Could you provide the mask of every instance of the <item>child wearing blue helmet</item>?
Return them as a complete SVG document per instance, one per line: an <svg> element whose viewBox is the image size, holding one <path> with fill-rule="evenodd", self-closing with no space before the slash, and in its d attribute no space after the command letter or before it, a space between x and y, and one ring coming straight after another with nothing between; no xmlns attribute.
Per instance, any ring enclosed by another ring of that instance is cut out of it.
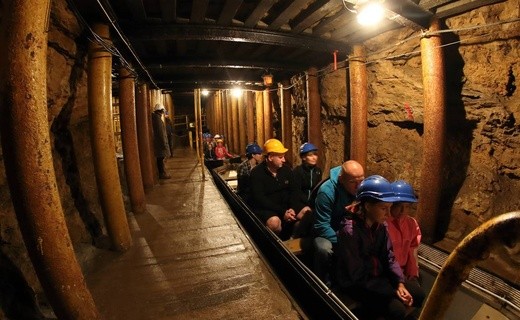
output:
<svg viewBox="0 0 520 320"><path fill-rule="evenodd" d="M404 319L407 307L413 305L413 298L405 286L405 279L401 268L394 255L385 220L390 214L392 203L399 201L392 189L390 182L381 176L373 175L362 181L358 188L356 198L360 203L358 212L346 218L338 232L338 244L335 252L338 258L337 281L341 290L362 305L356 312L361 319L383 317L387 319Z"/></svg>

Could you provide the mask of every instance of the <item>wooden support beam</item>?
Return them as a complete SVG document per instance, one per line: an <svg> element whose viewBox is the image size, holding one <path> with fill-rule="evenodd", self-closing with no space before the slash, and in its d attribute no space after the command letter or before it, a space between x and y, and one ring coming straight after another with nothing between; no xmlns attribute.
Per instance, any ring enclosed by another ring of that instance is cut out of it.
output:
<svg viewBox="0 0 520 320"><path fill-rule="evenodd" d="M313 67L307 71L306 87L307 91L307 109L308 117L307 126L308 137L307 142L310 142L318 148L318 166L322 169L325 162L324 156L322 131L321 114L321 100L319 90L319 83L317 75L317 69Z"/></svg>
<svg viewBox="0 0 520 320"><path fill-rule="evenodd" d="M350 63L349 73L350 81L350 91L351 95L350 102L351 125L350 132L350 159L355 160L360 163L362 167L366 169L367 149L367 123L368 91L365 48L361 45L354 45L352 54L349 59Z"/></svg>

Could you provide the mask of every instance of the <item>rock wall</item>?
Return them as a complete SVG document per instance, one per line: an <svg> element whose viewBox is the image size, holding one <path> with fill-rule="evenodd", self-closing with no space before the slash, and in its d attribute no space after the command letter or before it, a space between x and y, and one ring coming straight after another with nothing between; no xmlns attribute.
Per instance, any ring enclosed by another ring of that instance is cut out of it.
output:
<svg viewBox="0 0 520 320"><path fill-rule="evenodd" d="M454 30L443 35L446 70L447 118L446 164L442 173L445 185L443 189L441 210L448 217L441 226L445 238L437 245L450 249L477 226L493 216L520 209L520 124L520 95L515 82L520 72L520 22L490 25L519 17L519 0L511 0L477 9L465 14L447 19L443 28ZM424 186L420 185L422 150L423 118L423 90L419 33L407 28L387 32L364 43L368 57L368 84L369 96L368 119L368 145L367 174L381 174L390 180L404 179L412 183L419 196ZM327 167L338 165L348 157L348 117L346 73L337 71L320 76L323 132ZM520 262L519 246L508 252L503 251L492 255L490 259L493 268L514 274L512 261ZM297 135L303 138L301 106L306 104L295 97L293 129ZM305 98L305 87L299 86L293 96ZM464 31L456 30L474 26L478 28Z"/></svg>
<svg viewBox="0 0 520 320"><path fill-rule="evenodd" d="M103 237L103 218L99 204L90 145L87 102L86 53L87 40L76 18L68 8L65 0L52 1L50 28L48 38L48 46L47 74L49 130L51 131L54 164L58 186L70 236L72 240L78 261L84 268L96 249L93 244L99 245ZM52 311L48 305L30 261L18 227L6 180L2 154L0 149L0 319L6 317L10 319L41 319L52 315ZM0 23L5 13L5 7L0 4Z"/></svg>

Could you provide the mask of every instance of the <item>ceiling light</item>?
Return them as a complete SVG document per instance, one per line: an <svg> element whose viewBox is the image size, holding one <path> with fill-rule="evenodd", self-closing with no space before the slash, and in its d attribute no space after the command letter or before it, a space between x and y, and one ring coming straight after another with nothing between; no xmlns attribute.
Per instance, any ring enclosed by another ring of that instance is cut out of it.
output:
<svg viewBox="0 0 520 320"><path fill-rule="evenodd" d="M206 89L203 89L201 92L203 96L207 96L209 93L210 92Z"/></svg>
<svg viewBox="0 0 520 320"><path fill-rule="evenodd" d="M231 91L232 96L236 98L238 98L242 96L242 94L243 90L240 88L233 88Z"/></svg>
<svg viewBox="0 0 520 320"><path fill-rule="evenodd" d="M384 15L384 9L380 3L376 2L369 2L361 7L358 11L357 18L358 23L364 26L369 26L374 25L381 21Z"/></svg>
<svg viewBox="0 0 520 320"><path fill-rule="evenodd" d="M272 85L273 83L273 75L269 73L265 73L262 77L264 86L268 87Z"/></svg>

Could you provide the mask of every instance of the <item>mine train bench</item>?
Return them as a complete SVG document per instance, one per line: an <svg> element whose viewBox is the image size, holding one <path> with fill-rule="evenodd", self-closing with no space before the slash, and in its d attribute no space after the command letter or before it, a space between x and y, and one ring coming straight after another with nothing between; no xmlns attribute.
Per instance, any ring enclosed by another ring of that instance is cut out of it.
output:
<svg viewBox="0 0 520 320"><path fill-rule="evenodd" d="M297 256L301 256L305 251L302 247L302 241L309 241L311 238L296 238L294 239L290 239L282 242L290 252ZM339 298L346 307L352 311L356 309L361 307L361 304L357 301L353 300L350 296L343 292L337 289L333 289L334 294ZM407 307L406 316L409 316L415 309L414 307Z"/></svg>

